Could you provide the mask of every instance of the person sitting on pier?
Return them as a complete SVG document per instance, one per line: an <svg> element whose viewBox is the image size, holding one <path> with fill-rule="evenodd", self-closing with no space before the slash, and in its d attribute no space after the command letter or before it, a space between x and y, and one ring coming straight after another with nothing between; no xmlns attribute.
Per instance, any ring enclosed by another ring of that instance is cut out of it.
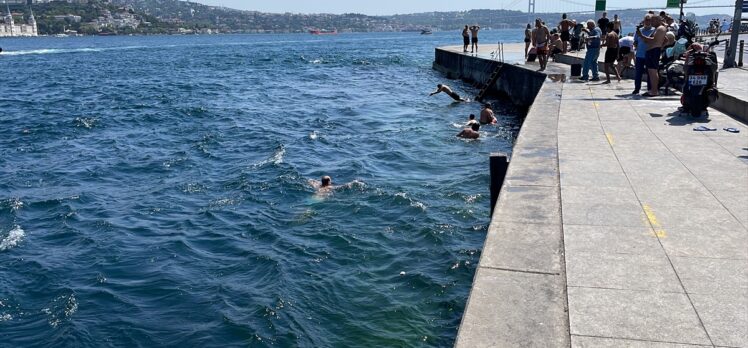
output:
<svg viewBox="0 0 748 348"><path fill-rule="evenodd" d="M555 63L555 56L563 52L564 43L563 42L559 36L559 34L553 34L550 42L550 59L551 57Z"/></svg>
<svg viewBox="0 0 748 348"><path fill-rule="evenodd" d="M480 135L479 131L480 127L481 126L477 123L472 123L469 128L465 128L456 136L459 137L469 139L478 139Z"/></svg>
<svg viewBox="0 0 748 348"><path fill-rule="evenodd" d="M484 104L480 114L480 123L481 125L492 124L496 124L497 120L492 109L490 104L486 103L487 104Z"/></svg>
<svg viewBox="0 0 748 348"><path fill-rule="evenodd" d="M467 101L467 100L463 98L458 94L452 91L450 87L446 85L440 84L437 85L437 90L429 94L429 96L432 96L441 92L445 93L457 101L463 101L461 102Z"/></svg>

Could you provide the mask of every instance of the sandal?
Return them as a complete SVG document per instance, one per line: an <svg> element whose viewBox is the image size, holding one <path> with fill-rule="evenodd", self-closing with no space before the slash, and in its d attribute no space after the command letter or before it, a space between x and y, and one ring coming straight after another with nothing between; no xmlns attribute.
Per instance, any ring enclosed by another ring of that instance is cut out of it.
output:
<svg viewBox="0 0 748 348"><path fill-rule="evenodd" d="M696 127L692 129L695 131L715 131L718 129L714 128L710 128L702 125L703 126Z"/></svg>
<svg viewBox="0 0 748 348"><path fill-rule="evenodd" d="M731 127L729 128L723 128L723 130L728 132L735 133L739 133L740 131L740 130L736 128Z"/></svg>

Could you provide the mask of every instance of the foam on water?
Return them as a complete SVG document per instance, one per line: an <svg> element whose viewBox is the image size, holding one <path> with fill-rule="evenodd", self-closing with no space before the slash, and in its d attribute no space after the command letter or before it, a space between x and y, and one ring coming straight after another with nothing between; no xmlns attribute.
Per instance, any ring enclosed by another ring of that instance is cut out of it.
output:
<svg viewBox="0 0 748 348"><path fill-rule="evenodd" d="M4 251L12 248L16 246L24 239L25 233L23 229L19 226L15 226L14 228L9 231L5 238L0 241L0 251Z"/></svg>

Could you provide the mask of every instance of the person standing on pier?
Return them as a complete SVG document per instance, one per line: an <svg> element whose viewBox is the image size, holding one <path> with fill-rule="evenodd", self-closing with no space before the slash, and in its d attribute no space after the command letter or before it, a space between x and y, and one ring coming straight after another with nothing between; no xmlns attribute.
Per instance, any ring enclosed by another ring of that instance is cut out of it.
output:
<svg viewBox="0 0 748 348"><path fill-rule="evenodd" d="M599 81L598 68L598 61L602 37L602 33L600 29L595 26L595 21L591 20L587 20L587 28L583 30L587 34L586 41L587 49L582 69L582 76L579 80L585 81L589 81L589 70L592 70L592 77L591 81Z"/></svg>
<svg viewBox="0 0 748 348"><path fill-rule="evenodd" d="M527 59L528 55L529 48L531 44L532 38L531 40L532 32L531 24L528 23L526 28L525 31L525 40L524 38L525 46L525 59Z"/></svg>
<svg viewBox="0 0 748 348"><path fill-rule="evenodd" d="M532 40L533 45L536 49L537 56L539 61L540 67L539 71L544 71L546 68L548 55L547 55L550 37L550 33L547 27L543 24L541 19L537 18L535 22L535 30L533 34Z"/></svg>
<svg viewBox="0 0 748 348"><path fill-rule="evenodd" d="M478 32L480 28L477 24L469 28L471 33L472 38L471 53L476 52L474 53L478 53Z"/></svg>
<svg viewBox="0 0 748 348"><path fill-rule="evenodd" d="M620 37L622 29L622 24L620 19L619 18L618 14L615 14L612 22L614 26L613 25L613 29Z"/></svg>
<svg viewBox="0 0 748 348"><path fill-rule="evenodd" d="M561 22L559 23L560 33L560 38L563 43L563 53L567 52L569 48L570 34L570 30L573 28L574 24L572 21L567 19L567 14L563 12Z"/></svg>
<svg viewBox="0 0 748 348"><path fill-rule="evenodd" d="M637 31L635 38L635 76L634 80L635 88L632 94L639 94L642 82L643 75L647 74L646 67L646 59L647 45L642 36L649 36L654 31L651 27L651 20L653 16L652 14L647 14L644 18L643 22L638 26L642 28ZM647 87L649 90L651 81L648 74L647 77Z"/></svg>
<svg viewBox="0 0 748 348"><path fill-rule="evenodd" d="M647 44L647 49L645 57L645 63L649 76L650 86L649 91L642 95L646 97L653 97L659 95L659 63L663 45L664 45L667 28L662 23L662 18L659 16L653 16L651 20L652 26L656 28L650 36L644 36L640 27L637 28L637 35L640 35L642 40Z"/></svg>
<svg viewBox="0 0 748 348"><path fill-rule="evenodd" d="M619 39L618 34L614 31L614 22L608 22L608 31L605 42L606 50L604 60L604 68L606 76L606 81L603 83L611 83L609 70L612 68L614 72L618 82L622 81L616 68L615 63L619 56Z"/></svg>
<svg viewBox="0 0 748 348"><path fill-rule="evenodd" d="M468 52L467 49L469 45L470 47L470 43L469 28L466 24L462 32L463 40L463 52Z"/></svg>
<svg viewBox="0 0 748 348"><path fill-rule="evenodd" d="M607 17L607 12L603 12L601 18L597 20L598 27L601 32L603 36L607 34L608 23L610 23L610 21Z"/></svg>

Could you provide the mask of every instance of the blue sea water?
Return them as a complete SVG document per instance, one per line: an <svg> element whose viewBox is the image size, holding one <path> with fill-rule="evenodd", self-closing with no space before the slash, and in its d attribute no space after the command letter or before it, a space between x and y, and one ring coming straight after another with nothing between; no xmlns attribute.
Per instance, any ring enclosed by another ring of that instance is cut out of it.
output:
<svg viewBox="0 0 748 348"><path fill-rule="evenodd" d="M499 108L500 125L482 129L482 140L466 141L454 137L470 113L480 112L478 103L453 103L445 94L427 97L437 83L449 83L459 94L475 95L477 91L459 81L449 81L431 68L435 46L460 43L459 33L395 34L170 36L1 39L0 67L0 346L98 347L109 346L398 347L451 346L455 338L489 223L488 153L509 150L520 123L513 110ZM328 174L339 187L330 196L318 196L307 181ZM484 31L481 42L522 39L520 31Z"/></svg>

